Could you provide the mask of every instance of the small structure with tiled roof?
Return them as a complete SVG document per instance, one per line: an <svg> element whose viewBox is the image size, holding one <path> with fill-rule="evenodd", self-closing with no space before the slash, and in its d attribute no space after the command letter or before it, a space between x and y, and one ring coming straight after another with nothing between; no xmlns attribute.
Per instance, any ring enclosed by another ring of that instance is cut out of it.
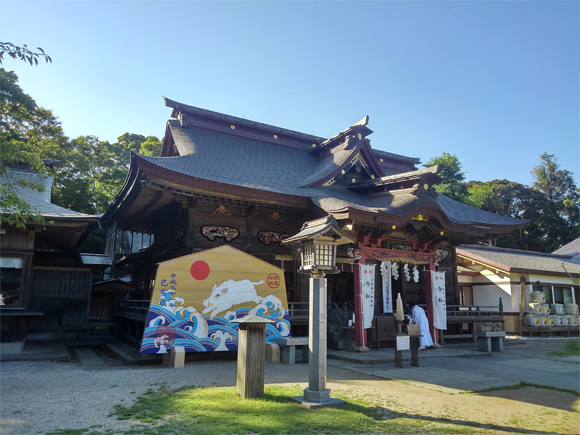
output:
<svg viewBox="0 0 580 435"><path fill-rule="evenodd" d="M20 228L3 221L0 236L2 251L0 257L1 287L0 294L0 317L2 332L0 340L4 353L12 353L22 349L26 333L31 327L49 333L87 328L88 323L91 286L94 263L86 264L77 249L79 241L91 225L97 224L98 216L76 212L51 203L53 178L25 169L9 168L0 180L2 184L10 183L20 198L44 219L43 223L28 221ZM24 180L29 184L44 186L42 191L21 185L16 180ZM9 213L11 209L3 208L0 212Z"/></svg>
<svg viewBox="0 0 580 435"><path fill-rule="evenodd" d="M458 282L461 289L462 298L466 303L479 306L497 305L498 298L502 298L506 321L505 325L508 332L519 332L524 325L520 324L521 316L529 310L532 292L543 292L547 304L577 304L580 300L580 265L575 261L574 252L561 254L558 250L553 253L544 253L478 245L463 245L456 248L458 263Z"/></svg>

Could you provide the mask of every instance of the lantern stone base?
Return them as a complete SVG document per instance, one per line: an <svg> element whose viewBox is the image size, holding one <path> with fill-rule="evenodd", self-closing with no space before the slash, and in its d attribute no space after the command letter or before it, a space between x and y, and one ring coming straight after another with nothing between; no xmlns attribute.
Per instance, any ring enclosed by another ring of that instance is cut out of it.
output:
<svg viewBox="0 0 580 435"><path fill-rule="evenodd" d="M313 391L307 388L304 391L304 396L296 396L291 398L306 407L311 408L328 407L337 406L347 403L343 400L339 399L330 397L330 390L326 389L321 391Z"/></svg>

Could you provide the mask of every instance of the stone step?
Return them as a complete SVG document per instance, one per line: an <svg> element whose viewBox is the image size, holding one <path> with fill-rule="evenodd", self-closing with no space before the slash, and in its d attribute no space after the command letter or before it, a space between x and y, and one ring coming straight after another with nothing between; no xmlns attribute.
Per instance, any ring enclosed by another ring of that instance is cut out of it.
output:
<svg viewBox="0 0 580 435"><path fill-rule="evenodd" d="M106 367L107 365L96 353L93 349L89 348L74 348L75 353L81 362L83 366L94 368L102 367Z"/></svg>

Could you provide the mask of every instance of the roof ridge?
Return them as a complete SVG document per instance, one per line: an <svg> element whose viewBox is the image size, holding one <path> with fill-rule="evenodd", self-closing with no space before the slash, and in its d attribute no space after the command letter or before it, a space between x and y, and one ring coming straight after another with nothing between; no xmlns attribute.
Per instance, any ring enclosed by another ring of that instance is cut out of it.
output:
<svg viewBox="0 0 580 435"><path fill-rule="evenodd" d="M572 256L569 254L556 254L537 251L532 251L519 249L500 247L496 247L485 245L458 245L456 249L460 249L467 248L465 249L487 250L501 252L519 254L533 256L548 256L558 258L568 258Z"/></svg>
<svg viewBox="0 0 580 435"><path fill-rule="evenodd" d="M164 97L165 105L174 109L173 117L177 118L174 114L176 110L180 109L186 112L215 119L222 121L230 122L245 126L287 135L293 137L298 137L305 141L320 143L324 142L326 138L280 127L230 115L181 103L175 101Z"/></svg>

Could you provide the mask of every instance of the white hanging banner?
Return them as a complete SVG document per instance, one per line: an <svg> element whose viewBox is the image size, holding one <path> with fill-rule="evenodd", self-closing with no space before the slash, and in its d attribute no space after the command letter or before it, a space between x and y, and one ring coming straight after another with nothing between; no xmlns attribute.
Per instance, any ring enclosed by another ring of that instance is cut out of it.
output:
<svg viewBox="0 0 580 435"><path fill-rule="evenodd" d="M360 264L360 273L362 320L362 328L365 329L371 328L374 312L375 265Z"/></svg>
<svg viewBox="0 0 580 435"><path fill-rule="evenodd" d="M382 279L383 306L383 313L393 313L392 290L391 277L392 265L390 261L382 261L380 267Z"/></svg>
<svg viewBox="0 0 580 435"><path fill-rule="evenodd" d="M446 302L445 279L445 272L439 272L431 271L431 280L433 307L433 320L434 328L442 330L446 330L447 328Z"/></svg>

